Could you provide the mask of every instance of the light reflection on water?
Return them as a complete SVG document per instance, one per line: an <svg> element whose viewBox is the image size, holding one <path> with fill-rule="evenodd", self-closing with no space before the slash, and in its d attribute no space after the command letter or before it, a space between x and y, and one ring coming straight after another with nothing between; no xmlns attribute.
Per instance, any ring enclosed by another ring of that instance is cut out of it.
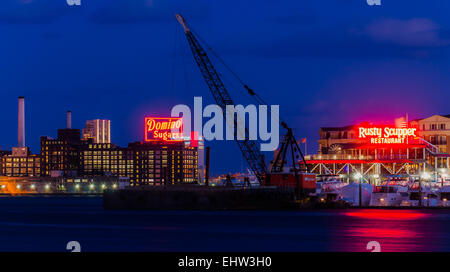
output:
<svg viewBox="0 0 450 272"><path fill-rule="evenodd" d="M184 252L223 251L227 252L240 251L296 252L307 251L359 251L366 252L367 242L376 241L380 243L382 251L450 251L450 210L372 209L352 209L264 211L111 211L102 209L102 198L30 197L0 198L0 251L65 251L67 241L76 240L82 242L82 248L86 251L165 251Z"/></svg>
<svg viewBox="0 0 450 272"><path fill-rule="evenodd" d="M373 241L380 243L381 247L381 251L439 251L448 250L448 247L444 241L448 239L447 231L442 226L440 211L412 210L365 209L342 212L341 223L337 222L332 235L331 251L367 251L366 246L368 242Z"/></svg>

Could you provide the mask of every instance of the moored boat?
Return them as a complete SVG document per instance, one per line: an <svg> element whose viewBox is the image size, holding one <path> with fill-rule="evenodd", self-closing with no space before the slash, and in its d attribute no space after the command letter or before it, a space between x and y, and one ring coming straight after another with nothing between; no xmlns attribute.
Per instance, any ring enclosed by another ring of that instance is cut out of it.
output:
<svg viewBox="0 0 450 272"><path fill-rule="evenodd" d="M373 190L370 202L370 206L400 206L403 200L407 200L409 196L408 191L408 186L409 180L404 178L398 179L400 178L389 178L389 179L381 183L381 185L374 187Z"/></svg>

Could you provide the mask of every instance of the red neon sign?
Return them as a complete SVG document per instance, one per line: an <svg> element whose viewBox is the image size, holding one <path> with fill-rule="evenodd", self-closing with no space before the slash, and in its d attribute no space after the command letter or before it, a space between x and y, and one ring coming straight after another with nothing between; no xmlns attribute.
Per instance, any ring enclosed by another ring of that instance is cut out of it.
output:
<svg viewBox="0 0 450 272"><path fill-rule="evenodd" d="M145 142L156 141L183 141L183 127L182 118L169 118L149 117L145 117Z"/></svg>
<svg viewBox="0 0 450 272"><path fill-rule="evenodd" d="M359 139L366 139L372 144L405 144L407 143L406 139L413 138L417 138L416 134L417 128L407 128L385 127L357 127L357 134Z"/></svg>

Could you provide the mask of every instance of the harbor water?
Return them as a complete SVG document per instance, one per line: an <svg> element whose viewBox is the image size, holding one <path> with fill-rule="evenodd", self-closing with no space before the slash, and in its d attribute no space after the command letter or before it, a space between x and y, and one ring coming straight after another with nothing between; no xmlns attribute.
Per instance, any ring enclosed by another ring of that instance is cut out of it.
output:
<svg viewBox="0 0 450 272"><path fill-rule="evenodd" d="M0 197L0 251L53 251L66 252L66 246L69 241L77 241L81 246L81 251L317 251L367 251L367 244L372 241L379 243L381 251L450 251L450 210L364 209L311 210L299 211L107 211L102 208L102 197L35 197Z"/></svg>

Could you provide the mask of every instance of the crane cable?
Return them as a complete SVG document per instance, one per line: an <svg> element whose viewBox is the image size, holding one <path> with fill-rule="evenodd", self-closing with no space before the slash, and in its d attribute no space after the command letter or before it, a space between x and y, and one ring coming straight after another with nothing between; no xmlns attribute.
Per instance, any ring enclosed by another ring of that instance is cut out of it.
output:
<svg viewBox="0 0 450 272"><path fill-rule="evenodd" d="M248 87L245 83L225 62L212 48L204 39L202 39L200 35L191 28L191 31L205 46L219 61L242 85L247 91L250 96L258 103L261 105L268 105L262 97L258 95L255 91ZM283 119L274 117L271 113L271 119L272 119L281 124L281 126L288 130L292 130ZM294 147L295 152L296 151L301 151ZM298 159L298 154L297 157Z"/></svg>
<svg viewBox="0 0 450 272"><path fill-rule="evenodd" d="M207 43L203 40L199 34L191 29L191 32L195 34L195 35L206 47L220 62L242 85L255 100L257 102L261 104L268 105L262 98L245 84L245 83L225 62Z"/></svg>
<svg viewBox="0 0 450 272"><path fill-rule="evenodd" d="M246 85L245 83L225 62L212 48L212 47L208 45L204 39L202 39L200 35L191 28L190 29L191 31L205 46L219 61L242 85L247 91L247 92L258 104L263 105L269 105L266 101L253 90ZM277 119L271 115L271 119L273 119L283 125L283 127L287 124L280 118Z"/></svg>
<svg viewBox="0 0 450 272"><path fill-rule="evenodd" d="M175 85L176 78L175 80L175 75L177 55L177 43L179 34L178 29L179 29L177 25L175 25L174 45L173 52L172 71L170 88L169 93L170 99L173 99L174 95Z"/></svg>

